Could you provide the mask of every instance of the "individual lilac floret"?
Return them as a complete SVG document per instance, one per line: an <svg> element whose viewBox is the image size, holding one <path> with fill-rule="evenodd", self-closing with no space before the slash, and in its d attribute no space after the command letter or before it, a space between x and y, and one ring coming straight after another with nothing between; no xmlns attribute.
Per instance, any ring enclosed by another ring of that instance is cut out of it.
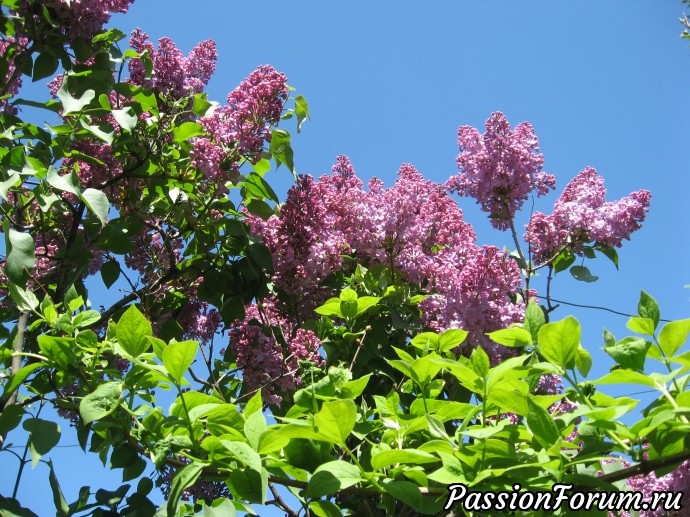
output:
<svg viewBox="0 0 690 517"><path fill-rule="evenodd" d="M217 58L216 46L214 40L207 40L197 44L186 58L170 38L163 37L159 41L159 49L155 48L148 35L139 29L135 29L132 33L130 43L131 47L140 53L147 52L153 64L153 72L151 77L147 79L144 64L140 58L132 59L129 63L130 79L134 84L144 86L155 92L167 95L176 100L192 94L201 93L215 71L215 65Z"/></svg>
<svg viewBox="0 0 690 517"><path fill-rule="evenodd" d="M526 122L520 123L511 131L509 123L501 112L491 114L486 123L486 131L483 136L472 126L461 126L458 131L458 143L461 151L456 160L461 173L450 178L446 184L448 189L461 195L474 198L481 206L482 210L489 213L492 224L497 229L504 230L508 229L511 221L531 192L536 191L538 196L542 196L555 187L555 176L542 172L543 162L543 155L539 153L538 140L531 125Z"/></svg>
<svg viewBox="0 0 690 517"><path fill-rule="evenodd" d="M603 179L594 168L587 167L570 182L554 205L553 213L549 216L539 212L534 213L527 226L525 238L530 244L534 259L538 263L544 263L566 247L575 253L581 253L586 243L597 242L613 247L620 247L624 239L629 239L631 234L639 228L648 211L651 195L647 190L639 190L617 201L605 202L606 191Z"/></svg>

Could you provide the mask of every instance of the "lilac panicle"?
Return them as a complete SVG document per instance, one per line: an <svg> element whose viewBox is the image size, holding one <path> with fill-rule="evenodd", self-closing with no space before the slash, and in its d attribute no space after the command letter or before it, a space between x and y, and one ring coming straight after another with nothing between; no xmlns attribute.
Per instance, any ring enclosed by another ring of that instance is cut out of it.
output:
<svg viewBox="0 0 690 517"><path fill-rule="evenodd" d="M461 126L458 131L458 142L460 150L457 160L460 173L450 178L446 184L448 189L461 195L474 198L481 206L482 210L490 214L492 224L496 229L505 230L510 227L510 222L532 192L536 191L538 196L542 196L555 187L555 176L542 172L543 162L543 155L539 153L538 140L531 125L526 122L519 124L511 131L510 126L504 115L495 111L486 122L486 132L482 136L478 130L470 126Z"/></svg>
<svg viewBox="0 0 690 517"><path fill-rule="evenodd" d="M594 168L588 166L576 176L565 188L555 204L551 216L536 211L532 216L526 228L525 240L529 242L536 262L543 263L566 247L575 253L581 253L587 243L596 242L619 248L623 240L628 239L633 232L640 228L648 210L651 194L646 190L639 190L617 201L607 202L604 181Z"/></svg>

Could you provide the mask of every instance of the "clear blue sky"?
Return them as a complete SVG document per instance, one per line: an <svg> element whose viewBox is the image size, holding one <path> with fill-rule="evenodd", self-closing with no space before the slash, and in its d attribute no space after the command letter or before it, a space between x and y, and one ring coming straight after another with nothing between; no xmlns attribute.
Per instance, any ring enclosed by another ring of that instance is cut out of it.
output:
<svg viewBox="0 0 690 517"><path fill-rule="evenodd" d="M268 63L287 74L290 84L308 99L313 119L294 140L297 170L317 176L329 172L337 154L349 154L361 178L380 177L390 186L401 163L412 163L429 178L441 182L456 172L457 126L465 124L481 127L492 111L502 110L512 124L527 120L535 127L545 158L545 170L557 176L558 192L536 201L535 209L549 213L560 189L585 166L594 166L605 178L611 200L643 187L653 192L652 206L646 224L620 251L620 272L603 258L587 264L600 281L582 285L563 272L552 287L554 298L634 312L640 288L649 291L660 302L663 318L674 319L690 316L690 241L689 187L690 53L687 42L680 39L680 1L583 0L569 4L551 1L321 2L210 1L196 4L178 0L138 0L127 15L114 18L114 24L127 32L139 26L155 40L168 35L187 53L197 41L215 38L220 55L216 74L209 87L210 96L220 101L256 66ZM81 485L115 487L119 479L102 473L95 458L85 459L79 448L67 448L52 456L70 503ZM626 335L625 318L598 311L561 307L554 318L575 314L584 325L583 345L595 354L595 375L606 373L611 363L601 351L604 325L620 337ZM42 516L52 514L46 469L40 467L24 479L20 497ZM477 226L480 243L510 245L507 235L493 230L472 200L458 200L468 220ZM17 460L0 454L0 493L10 493ZM283 169L268 179L286 190L290 175ZM62 445L77 444L65 421Z"/></svg>

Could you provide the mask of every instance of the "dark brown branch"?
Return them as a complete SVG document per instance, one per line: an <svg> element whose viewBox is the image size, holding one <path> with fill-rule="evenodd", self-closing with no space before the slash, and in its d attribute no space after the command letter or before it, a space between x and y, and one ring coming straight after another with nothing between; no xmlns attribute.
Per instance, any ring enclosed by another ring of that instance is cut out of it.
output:
<svg viewBox="0 0 690 517"><path fill-rule="evenodd" d="M274 484L269 482L268 486L272 493L274 498L273 503L274 504L279 507L286 512L287 517L299 517L299 512L290 507L281 497Z"/></svg>

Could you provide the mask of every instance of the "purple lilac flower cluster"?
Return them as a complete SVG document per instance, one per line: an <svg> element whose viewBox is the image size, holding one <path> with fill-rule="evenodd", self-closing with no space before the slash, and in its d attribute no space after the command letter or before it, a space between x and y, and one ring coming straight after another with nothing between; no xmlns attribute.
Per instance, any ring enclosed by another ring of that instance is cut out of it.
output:
<svg viewBox="0 0 690 517"><path fill-rule="evenodd" d="M296 328L283 314L276 300L268 298L260 306L253 304L247 308L245 320L237 322L229 334L231 349L236 358L238 368L242 369L245 388L249 394L261 388L264 404L277 405L281 403L284 394L294 392L301 384L298 368L298 361L309 361L318 366L324 362L319 353L320 342L315 334L310 330ZM287 346L287 351L283 350L274 333L280 333ZM272 329L271 335L267 335L265 328Z"/></svg>
<svg viewBox="0 0 690 517"><path fill-rule="evenodd" d="M191 94L201 93L215 71L215 65L217 58L216 43L212 40L206 40L196 45L186 58L170 38L163 37L159 41L159 46L157 50L146 33L137 28L131 33L130 46L140 53L146 53L153 64L153 72L151 78L146 78L144 62L140 58L132 59L129 63L130 79L134 84L144 86L157 93L163 94L173 99L180 99Z"/></svg>
<svg viewBox="0 0 690 517"><path fill-rule="evenodd" d="M593 242L602 243L612 247L619 247L624 239L629 239L631 233L639 229L649 207L651 195L647 190L639 190L617 201L605 202L606 191L603 179L594 168L587 167L568 184L556 202L551 216L535 211L528 224L525 238L530 244L536 262L543 263L565 248L569 248L573 253L581 253L586 243Z"/></svg>
<svg viewBox="0 0 690 517"><path fill-rule="evenodd" d="M509 123L501 112L492 113L486 124L486 132L482 136L477 129L470 126L461 126L458 131L458 143L461 151L456 160L461 173L450 178L446 184L447 188L460 195L474 198L481 206L482 210L490 214L492 224L496 229L507 230L515 214L520 209L530 193L536 190L539 197L555 187L555 176L542 172L543 162L543 155L539 153L538 140L531 125L526 122L520 123L511 131Z"/></svg>
<svg viewBox="0 0 690 517"><path fill-rule="evenodd" d="M462 212L443 186L425 179L413 166L406 164L400 168L395 186L385 189L379 180L373 179L365 192L349 160L341 155L333 169L333 174L314 181L310 176L302 177L290 191L280 214L265 221L257 217L249 216L252 231L263 238L275 258L274 283L297 297L302 310L311 311L328 296L320 285L321 281L342 265L341 255L345 252L354 254L363 265L369 267L381 264L392 266L403 273L408 281L415 283L434 295L420 304L426 324L435 329L462 328L469 330L471 344L488 343L484 333L520 320L523 307L510 299L520 287L520 276L516 263L495 247L475 245L476 236L471 226L463 220ZM498 361L502 352L496 348L494 360Z"/></svg>
<svg viewBox="0 0 690 517"><path fill-rule="evenodd" d="M198 121L206 130L209 137L198 137L193 140L193 148L191 152L192 162L207 178L216 181L223 179L235 179L238 172L234 164L244 157L255 164L260 158L264 143L270 141L271 132L270 127L278 123L288 94L288 89L285 75L266 65L259 67L246 78L237 88L228 94L227 105L210 110L208 114ZM232 162L234 168L229 175L223 169L224 162Z"/></svg>
<svg viewBox="0 0 690 517"><path fill-rule="evenodd" d="M90 40L95 35L101 32L113 13L126 13L134 0L45 0L41 2L35 2L31 0L20 0L18 12L24 18L30 20L38 19L38 15L33 16L34 8L49 8L53 23L57 24L61 33L67 38L68 42L72 43L78 39Z"/></svg>
<svg viewBox="0 0 690 517"><path fill-rule="evenodd" d="M3 86L2 91L4 95L8 94L11 96L17 94L22 84L22 75L17 73L17 66L15 60L17 56L27 44L28 40L24 38L7 37L2 41L0 41L0 54L7 64L7 69L3 78ZM17 114L17 109L9 104L10 97L0 99L0 112L13 115Z"/></svg>

